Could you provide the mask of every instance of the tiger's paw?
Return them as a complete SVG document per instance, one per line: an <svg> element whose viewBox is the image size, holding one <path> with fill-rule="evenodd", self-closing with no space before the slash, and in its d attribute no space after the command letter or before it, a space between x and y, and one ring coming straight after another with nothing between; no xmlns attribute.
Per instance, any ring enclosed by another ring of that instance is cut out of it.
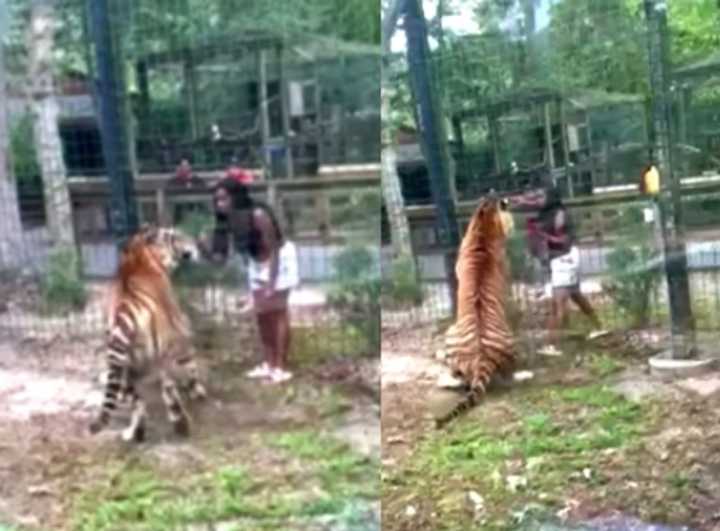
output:
<svg viewBox="0 0 720 531"><path fill-rule="evenodd" d="M189 392L189 395L192 400L198 401L203 400L207 398L207 391L201 384L197 383L193 385Z"/></svg>
<svg viewBox="0 0 720 531"><path fill-rule="evenodd" d="M175 433L180 436L185 437L189 436L190 432L190 428L189 421L186 417L182 417L173 423L173 428Z"/></svg>
<svg viewBox="0 0 720 531"><path fill-rule="evenodd" d="M88 428L89 434L94 435L100 432L104 428L106 424L103 420L99 418L94 420L89 424Z"/></svg>
<svg viewBox="0 0 720 531"><path fill-rule="evenodd" d="M464 380L453 375L448 371L443 371L438 377L436 383L436 387L442 389L460 389L465 388L466 384Z"/></svg>
<svg viewBox="0 0 720 531"><path fill-rule="evenodd" d="M121 436L122 440L126 442L135 442L139 443L145 441L145 426L141 424L137 426L129 426L121 432Z"/></svg>

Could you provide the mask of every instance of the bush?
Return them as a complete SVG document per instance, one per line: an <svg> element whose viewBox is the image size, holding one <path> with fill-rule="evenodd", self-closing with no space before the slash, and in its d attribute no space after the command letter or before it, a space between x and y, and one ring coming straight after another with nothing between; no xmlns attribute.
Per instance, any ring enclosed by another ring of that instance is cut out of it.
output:
<svg viewBox="0 0 720 531"><path fill-rule="evenodd" d="M509 265L510 275L511 281L528 281L533 279L533 267L532 260L536 260L528 252L527 236L524 228L517 227L515 231L507 241L506 249Z"/></svg>
<svg viewBox="0 0 720 531"><path fill-rule="evenodd" d="M630 320L631 326L638 327L647 326L651 311L651 298L658 288L661 278L659 255L652 244L652 228L639 220L643 214L636 208L624 212L622 216L627 232L619 237L607 258L610 280L604 283L604 287L622 314Z"/></svg>
<svg viewBox="0 0 720 531"><path fill-rule="evenodd" d="M400 308L417 306L421 304L423 300L422 286L420 281L416 272L414 260L412 256L402 256L393 260L391 267L391 277L383 283L383 305L392 308Z"/></svg>
<svg viewBox="0 0 720 531"><path fill-rule="evenodd" d="M368 354L375 354L380 346L380 308L381 280L377 271L375 257L364 247L354 246L346 249L337 255L334 260L336 279L328 294L328 302L330 306L338 311L351 328L353 328L368 338Z"/></svg>
<svg viewBox="0 0 720 531"><path fill-rule="evenodd" d="M36 177L40 175L40 170L35 147L33 128L33 118L29 113L24 115L12 124L10 135L10 148L12 155L13 171L16 178L19 183L32 182Z"/></svg>
<svg viewBox="0 0 720 531"><path fill-rule="evenodd" d="M77 252L73 249L66 248L57 250L50 255L48 265L48 270L45 276L41 279L40 288L44 311L51 314L56 314L83 308L87 300L87 292L81 277L81 269Z"/></svg>
<svg viewBox="0 0 720 531"><path fill-rule="evenodd" d="M197 239L204 233L213 229L215 221L212 214L205 212L190 212L184 216L178 227L181 231Z"/></svg>

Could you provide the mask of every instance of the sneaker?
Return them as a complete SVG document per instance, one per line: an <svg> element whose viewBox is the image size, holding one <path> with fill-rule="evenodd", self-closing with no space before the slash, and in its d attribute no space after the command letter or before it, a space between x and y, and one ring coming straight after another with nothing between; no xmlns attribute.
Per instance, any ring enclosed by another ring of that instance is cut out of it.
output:
<svg viewBox="0 0 720 531"><path fill-rule="evenodd" d="M266 362L262 363L262 364L247 372L246 375L249 378L267 378L272 376L272 369Z"/></svg>
<svg viewBox="0 0 720 531"><path fill-rule="evenodd" d="M532 371L524 370L522 371L518 371L513 373L513 381L518 382L522 382L530 380L534 378L534 374Z"/></svg>
<svg viewBox="0 0 720 531"><path fill-rule="evenodd" d="M563 354L562 351L558 350L554 345L548 345L538 350L538 354L544 355L547 356L560 356Z"/></svg>
<svg viewBox="0 0 720 531"><path fill-rule="evenodd" d="M587 340L593 340L607 335L611 333L610 332L609 330L600 329L602 330L597 330L593 331L587 336Z"/></svg>
<svg viewBox="0 0 720 531"><path fill-rule="evenodd" d="M290 372L282 369L276 368L271 370L270 379L273 383L281 383L289 380L293 378L293 374Z"/></svg>

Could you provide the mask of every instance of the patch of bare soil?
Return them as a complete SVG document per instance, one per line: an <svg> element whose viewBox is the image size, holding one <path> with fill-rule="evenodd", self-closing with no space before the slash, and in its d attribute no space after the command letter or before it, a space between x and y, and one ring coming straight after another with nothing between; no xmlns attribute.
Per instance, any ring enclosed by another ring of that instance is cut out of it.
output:
<svg viewBox="0 0 720 531"><path fill-rule="evenodd" d="M236 449L257 435L310 426L327 428L362 453L379 456L379 414L374 400L332 381L324 380L308 371L281 387L248 380L243 373L256 359L251 348L243 355L236 354L243 339L227 337L218 350L201 352L200 357L208 372L208 400L191 405L192 431L190 439L178 439L169 427L157 388L146 394L150 415L146 442L135 447L121 442L118 434L127 421L121 413L109 429L95 436L88 435L87 426L102 398L102 390L97 378L103 367L102 355L97 354L98 338L69 340L53 337L44 340L8 341L0 343L0 524L21 525L29 529L68 530L73 495L91 483L105 460L132 459L133 455L152 453L158 459L183 472L198 469L209 459L208 449L216 445ZM337 401L348 405L341 408L333 407ZM353 379L353 370L347 370L347 379ZM366 359L366 365L379 364ZM361 382L371 388L373 382Z"/></svg>

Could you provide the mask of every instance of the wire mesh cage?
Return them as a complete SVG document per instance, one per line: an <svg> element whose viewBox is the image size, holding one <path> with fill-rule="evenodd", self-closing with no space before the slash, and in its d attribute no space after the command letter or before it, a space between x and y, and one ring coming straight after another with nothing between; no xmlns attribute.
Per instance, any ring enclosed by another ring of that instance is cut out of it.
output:
<svg viewBox="0 0 720 531"><path fill-rule="evenodd" d="M1 132L7 136L9 173L3 175L2 297L5 301L0 321L3 333L17 338L35 334L98 334L104 325L104 288L115 273L118 259L117 243L142 222L176 226L196 237L213 226L213 185L224 176L244 180L255 199L271 205L287 236L297 244L302 287L290 297L302 349L324 351L330 355L375 354L379 324L371 292L378 276L379 213L368 215L379 201L379 62L376 20L352 25L356 13L322 2L298 2L294 13L251 2L240 9L232 2L196 2L192 0L109 2L105 3L65 0L52 4L7 1L2 108ZM246 292L246 270L241 260L220 270L183 271L177 280L197 314L230 328L245 325L236 314L238 302ZM366 283L353 303L343 300L343 257L350 253L367 255L368 266L360 273Z"/></svg>
<svg viewBox="0 0 720 531"><path fill-rule="evenodd" d="M508 246L518 331L545 330L552 292L526 241L543 199L532 199L549 186L559 189L578 234L581 286L606 327L626 332L654 330L654 337L675 338L673 350L680 358L695 350L696 330L709 333L706 307L715 291L714 201L717 171L715 129L717 101L714 78L717 44L709 29L719 15L713 2L658 2L599 1L424 3L429 49L425 62L411 55L407 14L393 42L387 81L391 104L390 120L403 208L409 227L422 295L407 320L452 318L450 271L442 258L453 246L443 242L436 227L444 210L433 188L433 179L449 179L460 235L478 199L492 190L530 205L515 208L516 231ZM427 72L442 126L431 131L416 127L422 95L414 81L414 69ZM639 183L644 170L651 163L662 169L662 192L657 196L640 193ZM446 173L437 173L430 162L434 156L429 142L444 143L451 163ZM569 328L590 328L574 317ZM388 244L398 230L389 230Z"/></svg>

